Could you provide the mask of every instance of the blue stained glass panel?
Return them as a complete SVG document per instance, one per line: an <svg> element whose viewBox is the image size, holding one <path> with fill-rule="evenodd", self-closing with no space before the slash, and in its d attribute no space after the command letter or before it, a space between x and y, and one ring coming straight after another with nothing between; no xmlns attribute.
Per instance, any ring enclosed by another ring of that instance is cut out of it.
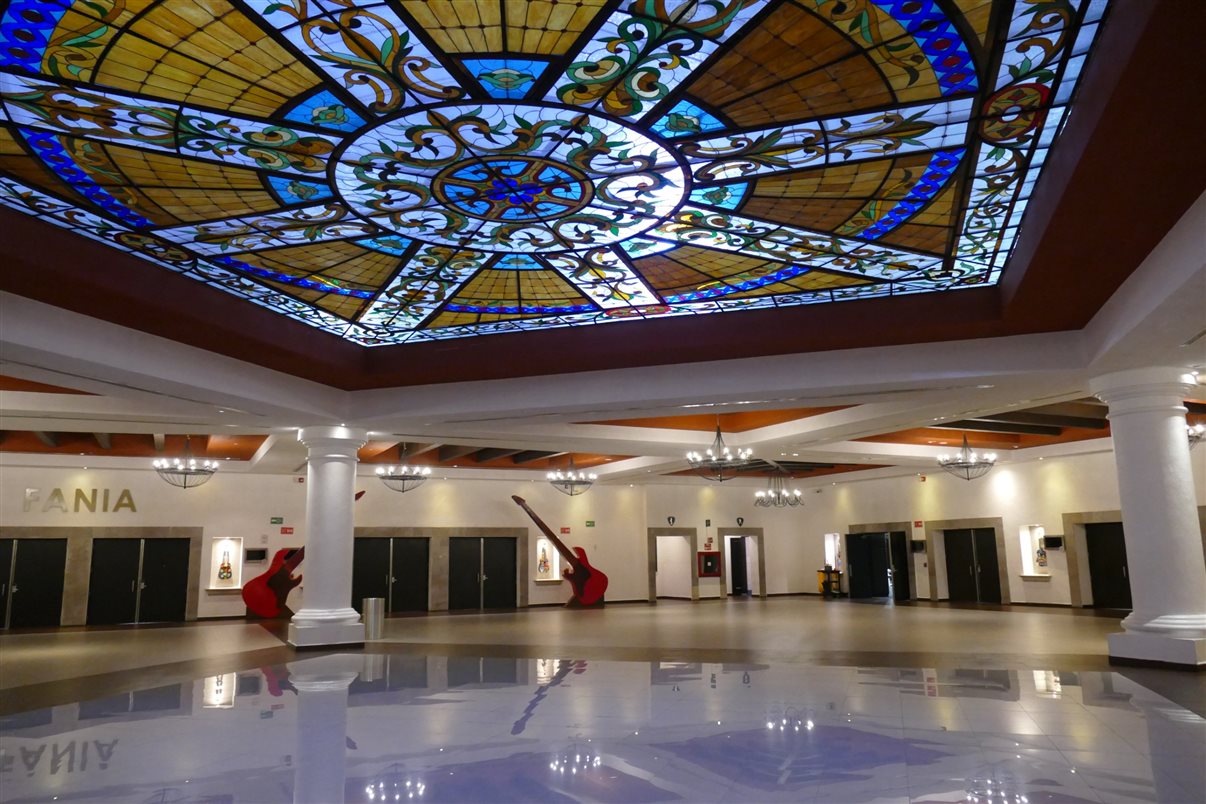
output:
<svg viewBox="0 0 1206 804"><path fill-rule="evenodd" d="M731 210L736 209L745 196L748 189L748 184L743 182L734 184L722 185L712 187L696 188L690 193L690 198L693 202Z"/></svg>
<svg viewBox="0 0 1206 804"><path fill-rule="evenodd" d="M322 90L311 95L293 108L285 117L291 121L322 128L351 132L363 127L365 121L329 90Z"/></svg>
<svg viewBox="0 0 1206 804"><path fill-rule="evenodd" d="M522 99L548 66L548 62L529 59L493 58L491 59L462 59L462 63L466 69L492 97L503 99Z"/></svg>
<svg viewBox="0 0 1206 804"><path fill-rule="evenodd" d="M726 125L713 115L687 100L680 100L666 115L651 125L653 131L668 138L705 133L711 131L724 129Z"/></svg>
<svg viewBox="0 0 1206 804"><path fill-rule="evenodd" d="M289 204L317 201L332 197L333 194L329 186L319 183L273 175L268 177L271 187L282 203Z"/></svg>
<svg viewBox="0 0 1206 804"><path fill-rule="evenodd" d="M21 67L30 72L39 72L44 52L56 27L71 3L66 0L14 0L0 19L0 63Z"/></svg>

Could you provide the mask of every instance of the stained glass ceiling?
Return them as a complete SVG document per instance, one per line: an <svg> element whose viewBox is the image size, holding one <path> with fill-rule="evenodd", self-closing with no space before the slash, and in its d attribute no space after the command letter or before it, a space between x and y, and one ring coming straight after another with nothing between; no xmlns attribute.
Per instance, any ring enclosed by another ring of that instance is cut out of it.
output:
<svg viewBox="0 0 1206 804"><path fill-rule="evenodd" d="M993 286L1000 280L1033 189L1060 127L1109 0L398 0L10 0L0 21L0 202L357 343L373 345Z"/></svg>

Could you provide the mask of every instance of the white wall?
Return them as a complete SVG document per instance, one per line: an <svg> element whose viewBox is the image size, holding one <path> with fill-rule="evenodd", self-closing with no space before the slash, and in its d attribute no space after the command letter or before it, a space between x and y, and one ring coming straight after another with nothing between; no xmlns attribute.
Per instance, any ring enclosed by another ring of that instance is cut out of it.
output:
<svg viewBox="0 0 1206 804"><path fill-rule="evenodd" d="M647 527L664 527L668 516L676 517L676 526L698 528L700 545L721 526L732 527L740 515L746 526L764 528L768 594L816 592L816 571L824 565L824 535L861 523L991 517L1003 519L1010 590L1014 602L1070 603L1065 552L1048 551L1052 581L1023 582L1017 535L1023 525L1042 525L1049 535L1061 534L1063 513L1112 510L1120 508L1112 452L1001 465L984 478L970 482L937 473L867 481L844 481L805 490L805 507L794 509L761 509L753 507L755 485L705 484L597 486L584 496L566 497L539 480L432 480L418 490L401 495L384 488L373 477L361 477L357 487L369 491L354 508L357 526L442 527L527 527L535 542L536 527L509 498L514 493L524 498L555 532L571 527L566 543L585 547L592 562L610 576L608 600L638 600L647 597ZM242 536L246 547L276 548L304 544L305 487L290 476L220 474L207 485L186 491L169 487L149 471L28 468L0 466L0 525L78 526L191 526L204 528L203 568L209 569L212 537ZM44 502L56 486L70 499L76 487L110 488L113 499L122 488L129 488L138 510L103 513L44 511L38 503L23 511L25 488L39 488ZM199 616L222 616L242 613L239 597L202 594ZM569 594L565 586L538 585L529 580L530 603L563 602ZM1206 501L1206 453L1200 448L1194 455L1198 502ZM284 537L268 519L280 515L295 534ZM751 581L757 585L756 553L750 550ZM919 586L927 570L917 565Z"/></svg>

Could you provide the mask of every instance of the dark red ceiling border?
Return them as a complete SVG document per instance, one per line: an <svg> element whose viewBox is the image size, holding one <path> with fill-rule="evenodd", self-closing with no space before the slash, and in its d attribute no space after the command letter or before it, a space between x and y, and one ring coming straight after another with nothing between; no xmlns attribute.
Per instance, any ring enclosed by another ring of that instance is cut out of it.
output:
<svg viewBox="0 0 1206 804"><path fill-rule="evenodd" d="M1206 174L1199 144L1203 111L1188 88L1203 85L1197 38L1206 3L1164 0L1158 3L1115 1L1073 113L1027 215L1027 226L1002 285L997 288L518 333L389 347L363 348L99 244L9 210L0 210L0 289L322 383L348 390L524 376L1056 331L1082 328L1203 190Z"/></svg>

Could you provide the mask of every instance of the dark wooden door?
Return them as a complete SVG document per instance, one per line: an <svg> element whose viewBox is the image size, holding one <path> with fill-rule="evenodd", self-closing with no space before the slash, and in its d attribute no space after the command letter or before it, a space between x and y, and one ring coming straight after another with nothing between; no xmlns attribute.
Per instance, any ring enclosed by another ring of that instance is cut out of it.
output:
<svg viewBox="0 0 1206 804"><path fill-rule="evenodd" d="M746 537L737 537L729 540L729 566L733 595L750 595L746 557Z"/></svg>
<svg viewBox="0 0 1206 804"><path fill-rule="evenodd" d="M847 572L849 595L852 599L874 597L874 587L871 571L871 544L860 534L848 534L846 538Z"/></svg>
<svg viewBox="0 0 1206 804"><path fill-rule="evenodd" d="M12 566L14 539L0 539L0 628L7 627L7 619L12 578Z"/></svg>
<svg viewBox="0 0 1206 804"><path fill-rule="evenodd" d="M429 540L425 538L393 538L392 543L391 573L390 577L391 585L387 606L390 612L428 611Z"/></svg>
<svg viewBox="0 0 1206 804"><path fill-rule="evenodd" d="M21 539L16 541L9 621L11 628L56 626L60 625L67 549L67 539Z"/></svg>
<svg viewBox="0 0 1206 804"><path fill-rule="evenodd" d="M847 569L850 598L888 597L889 592L888 576L889 562L887 534L883 533L847 534Z"/></svg>
<svg viewBox="0 0 1206 804"><path fill-rule="evenodd" d="M478 609L482 608L481 591L481 538L454 537L449 539L449 610Z"/></svg>
<svg viewBox="0 0 1206 804"><path fill-rule="evenodd" d="M504 537L488 537L482 539L482 548L483 584L482 593L483 609L504 609L515 608L517 604L517 570L516 539Z"/></svg>
<svg viewBox="0 0 1206 804"><path fill-rule="evenodd" d="M1086 525L1086 540L1090 578L1094 608L1133 609L1129 580L1129 572L1122 523L1096 523Z"/></svg>
<svg viewBox="0 0 1206 804"><path fill-rule="evenodd" d="M353 541L352 595L351 606L358 612L362 613L363 599L373 597L385 599L387 608L389 597L390 559L391 540L387 538L358 538Z"/></svg>
<svg viewBox="0 0 1206 804"><path fill-rule="evenodd" d="M142 574L138 622L183 622L186 618L187 596L189 573L190 539L145 539L143 549Z"/></svg>
<svg viewBox="0 0 1206 804"><path fill-rule="evenodd" d="M895 601L906 601L910 599L911 593L909 578L909 563L911 559L909 540L907 535L903 532L893 532L889 534L890 552L893 574L893 596Z"/></svg>
<svg viewBox="0 0 1206 804"><path fill-rule="evenodd" d="M1002 601L995 531L991 528L977 528L972 531L978 584L978 601L982 603L994 603L998 604Z"/></svg>
<svg viewBox="0 0 1206 804"><path fill-rule="evenodd" d="M87 624L92 625L128 623L135 622L138 592L137 588L141 539L93 539L88 595Z"/></svg>
<svg viewBox="0 0 1206 804"><path fill-rule="evenodd" d="M944 531L944 541L949 599L953 602L978 602L975 569L975 552L971 529L966 529Z"/></svg>

